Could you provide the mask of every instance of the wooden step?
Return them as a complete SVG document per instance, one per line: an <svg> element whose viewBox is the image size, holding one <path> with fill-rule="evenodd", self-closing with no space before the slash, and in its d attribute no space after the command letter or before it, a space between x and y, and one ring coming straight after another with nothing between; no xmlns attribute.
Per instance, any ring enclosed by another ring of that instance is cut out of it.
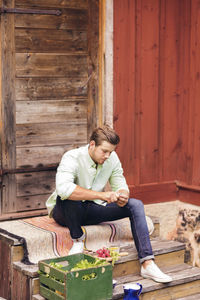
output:
<svg viewBox="0 0 200 300"><path fill-rule="evenodd" d="M199 300L200 298L200 293L196 294L182 298L178 298L177 300Z"/></svg>
<svg viewBox="0 0 200 300"><path fill-rule="evenodd" d="M151 241L153 249L155 256L155 260L159 267L164 268L171 266L182 264L184 263L184 258L185 244L173 241L163 240L156 238ZM129 278L130 275L131 279L134 273L136 277L140 272L140 264L138 260L137 253L135 247L131 246L121 247L121 251L125 251L129 254L126 256L122 256L116 263L113 270L113 276L117 281L119 277L125 277ZM26 270L22 268L21 271L28 275ZM35 271L32 276L33 278L35 275ZM19 263L14 265L18 265L19 268Z"/></svg>
<svg viewBox="0 0 200 300"><path fill-rule="evenodd" d="M172 276L173 280L172 282L167 284L157 283L152 280L148 279L143 279L139 274L124 276L116 278L117 282L113 292L113 300L122 300L124 295L123 290L123 285L126 283L134 283L138 282L143 285L142 293L140 296L140 300L163 300L180 299L180 297L184 297L200 293L200 268L194 267L187 264L178 264L180 265L175 265L168 267L163 268L163 271ZM185 298L189 300L191 298ZM196 297L195 300L199 300Z"/></svg>
<svg viewBox="0 0 200 300"><path fill-rule="evenodd" d="M112 300L122 300L124 295L123 290L123 285L127 283L134 283L138 282L143 285L142 293L140 296L140 300L177 300L200 300L200 268L195 267L185 264L179 264L181 265L171 266L162 270L171 276L172 276L173 280L172 282L167 284L157 283L152 280L144 279L138 274L134 275L123 276L117 279L117 284L113 291L113 296ZM46 300L41 295L37 294L32 296L32 300Z"/></svg>
<svg viewBox="0 0 200 300"><path fill-rule="evenodd" d="M0 233L0 255L2 254L8 262L7 268L2 269L7 278L9 283L7 289L6 294L16 293L13 299L19 299L18 295L23 292L23 298L28 300L32 299L32 295L39 293L39 280L37 272L37 265L32 267L26 265L20 262L23 258L24 254L24 250L22 242L6 234ZM151 217L154 224L154 231L150 238L155 237L159 235L159 219L155 217ZM3 276L1 281L0 279L0 287L4 282L4 278ZM98 236L98 231L96 235Z"/></svg>
<svg viewBox="0 0 200 300"><path fill-rule="evenodd" d="M163 267L176 265L184 263L184 258L185 244L173 241L163 240L156 238L151 241L153 249L155 256L155 260L159 267L163 268ZM121 251L128 252L128 255L120 258L116 263L113 270L113 278L130 275L136 274L140 274L140 264L138 260L136 248L132 246L121 247ZM37 272L38 268L37 265L31 266L27 266L20 262L15 262L13 265L15 275L16 274L22 274L19 276L29 278L30 283L32 291L32 295L39 293L39 280Z"/></svg>
<svg viewBox="0 0 200 300"><path fill-rule="evenodd" d="M160 238L156 238L151 240L152 247L155 257L155 261L160 268L167 266L180 264L184 263L185 245L179 242L159 239ZM131 274L135 274L140 272L140 262L139 264L136 248L132 246L127 246L125 247L121 247L121 251L128 252L128 255L120 258L116 263L114 267L113 273L113 277L118 277L127 275Z"/></svg>

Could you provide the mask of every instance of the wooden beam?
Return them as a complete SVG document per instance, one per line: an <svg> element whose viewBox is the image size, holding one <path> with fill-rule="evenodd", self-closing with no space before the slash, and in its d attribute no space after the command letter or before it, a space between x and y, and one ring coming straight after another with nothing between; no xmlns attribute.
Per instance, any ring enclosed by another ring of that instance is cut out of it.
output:
<svg viewBox="0 0 200 300"><path fill-rule="evenodd" d="M0 240L0 250L1 248L0 257L1 270L0 283L0 295L6 299L11 299L10 283L12 279L12 273L11 256L10 245L3 240Z"/></svg>
<svg viewBox="0 0 200 300"><path fill-rule="evenodd" d="M179 199L180 201L195 205L200 206L200 192L190 190L180 189L179 190Z"/></svg>
<svg viewBox="0 0 200 300"><path fill-rule="evenodd" d="M3 168L15 168L16 159L15 138L15 79L15 56L14 33L14 15L10 14L3 14L1 17L1 67L0 72L1 90L0 97L1 113L0 128L1 132L2 154L2 164ZM3 6L10 8L14 7L14 0L7 1L3 1Z"/></svg>
<svg viewBox="0 0 200 300"><path fill-rule="evenodd" d="M189 185L185 183L178 181L176 181L176 183L178 190L179 200L183 202L189 203L195 205L200 206L200 186L193 185Z"/></svg>
<svg viewBox="0 0 200 300"><path fill-rule="evenodd" d="M105 63L105 4L106 0L102 0L100 1L99 2L99 103L98 116L99 124L101 127L102 123L102 109L104 98L104 83Z"/></svg>
<svg viewBox="0 0 200 300"><path fill-rule="evenodd" d="M98 56L99 44L99 2L95 0L89 0L88 3L89 4L88 11L88 68L88 77L91 76L88 82L88 118L87 122L88 126L88 138L93 130L93 129L99 125L99 90L98 86L99 82L99 70L98 66L99 62Z"/></svg>
<svg viewBox="0 0 200 300"><path fill-rule="evenodd" d="M180 181L175 181L176 184L179 189L183 189L192 191L197 192L199 192L200 194L200 186L194 185L190 185Z"/></svg>
<svg viewBox="0 0 200 300"><path fill-rule="evenodd" d="M165 202L177 200L195 205L200 206L200 186L189 185L185 183L178 181L171 181L167 182L162 182L152 183L134 186L133 185L129 185L130 192L130 196L138 199L142 200L144 204L160 203Z"/></svg>
<svg viewBox="0 0 200 300"><path fill-rule="evenodd" d="M32 217L41 216L47 215L47 211L46 209L42 209L40 210L35 210L22 212L7 214L2 214L0 217L0 221L8 220L12 220L26 218Z"/></svg>
<svg viewBox="0 0 200 300"><path fill-rule="evenodd" d="M172 181L168 182L156 183L145 184L137 186L129 186L130 192L130 196L138 199L142 200L144 204L159 203L177 200L178 198L178 190L176 186L176 183Z"/></svg>
<svg viewBox="0 0 200 300"><path fill-rule="evenodd" d="M105 22L105 40L104 71L104 88L103 109L103 122L107 124L112 127L113 127L113 0L107 0L105 6L105 19L104 24Z"/></svg>
<svg viewBox="0 0 200 300"><path fill-rule="evenodd" d="M15 97L15 55L14 32L14 18L15 18L13 14L2 14L1 17L1 63L0 75L1 89L0 96L1 116L0 125L1 147L1 167L4 169L16 169L16 140L15 136L16 130L16 124ZM15 179L15 175L12 174L7 176L3 177L3 181L2 202L3 202L2 209L3 212L10 212L16 210L15 205L16 190ZM15 4L15 0L10 0L6 1L2 1L2 6L6 8L14 8Z"/></svg>

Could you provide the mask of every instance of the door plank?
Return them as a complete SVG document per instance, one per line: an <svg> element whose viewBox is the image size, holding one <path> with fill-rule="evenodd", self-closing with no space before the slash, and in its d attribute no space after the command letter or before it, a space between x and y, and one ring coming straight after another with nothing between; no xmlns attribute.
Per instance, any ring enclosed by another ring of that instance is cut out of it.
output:
<svg viewBox="0 0 200 300"><path fill-rule="evenodd" d="M37 7L41 7L58 8L72 8L83 9L87 9L88 7L88 0L48 0L41 0L37 2ZM35 8L35 0L16 0L16 7L24 7L31 8L31 7Z"/></svg>
<svg viewBox="0 0 200 300"><path fill-rule="evenodd" d="M42 52L51 53L60 53L73 52L73 54L83 53L87 54L87 31L83 31L81 30L77 31L67 30L63 30L35 29L20 29L18 28L15 30L16 52L37 52L44 53Z"/></svg>
<svg viewBox="0 0 200 300"><path fill-rule="evenodd" d="M86 72L87 68L87 56L85 55L58 54L34 53L16 53L16 76L19 77L70 77L75 78L73 77L80 78L88 76Z"/></svg>
<svg viewBox="0 0 200 300"><path fill-rule="evenodd" d="M48 148L43 146L31 147L30 146L24 147L17 147L16 151L17 155L17 168L35 168L39 166L44 166L49 164L54 165L58 164L58 163L61 159L61 158L64 153L65 152L70 150L81 146L86 144L87 141L83 142L72 143L66 144L68 143L61 145L56 145L48 146Z"/></svg>
<svg viewBox="0 0 200 300"><path fill-rule="evenodd" d="M88 17L87 10L83 9L82 10L74 9L66 9L62 8L62 13L60 16L52 15L46 15L32 14L16 14L15 18L16 22L15 24L16 28L36 28L64 30L66 29L77 30L87 30L88 22ZM46 8L49 9L48 5Z"/></svg>
<svg viewBox="0 0 200 300"><path fill-rule="evenodd" d="M61 123L67 120L79 120L87 118L87 101L68 101L62 100L64 101L55 100L57 101L16 101L16 124L39 123L52 123L56 122Z"/></svg>
<svg viewBox="0 0 200 300"><path fill-rule="evenodd" d="M81 101L87 99L87 85L85 85L88 76L84 76L80 78L74 78L70 77L66 78L54 78L56 77L49 78L43 77L45 78L16 78L16 100L30 100L28 101L35 100L54 100L58 99L66 100L75 98Z"/></svg>
<svg viewBox="0 0 200 300"><path fill-rule="evenodd" d="M61 145L80 142L86 142L87 138L86 136L87 132L86 127L87 129L87 120L82 119L78 119L70 122L60 123L51 123L51 126L49 123L25 124L18 124L16 132L16 140L17 146L26 146L28 145L33 146L42 146Z"/></svg>
<svg viewBox="0 0 200 300"><path fill-rule="evenodd" d="M33 172L21 174L16 174L17 186L17 196L25 196L47 194L51 193L54 189L55 185L55 177L56 171L42 171L40 172Z"/></svg>

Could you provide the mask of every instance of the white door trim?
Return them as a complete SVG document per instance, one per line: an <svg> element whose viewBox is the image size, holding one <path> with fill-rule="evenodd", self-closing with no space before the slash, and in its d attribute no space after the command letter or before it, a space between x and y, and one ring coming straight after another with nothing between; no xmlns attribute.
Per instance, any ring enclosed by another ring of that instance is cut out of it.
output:
<svg viewBox="0 0 200 300"><path fill-rule="evenodd" d="M103 71L104 76L103 85L104 83L103 92L104 90L102 97L103 97L102 101L103 109L103 123L105 123L113 127L113 0L106 0L105 3L105 30L104 39L105 39L104 43L105 47L104 60L104 73Z"/></svg>

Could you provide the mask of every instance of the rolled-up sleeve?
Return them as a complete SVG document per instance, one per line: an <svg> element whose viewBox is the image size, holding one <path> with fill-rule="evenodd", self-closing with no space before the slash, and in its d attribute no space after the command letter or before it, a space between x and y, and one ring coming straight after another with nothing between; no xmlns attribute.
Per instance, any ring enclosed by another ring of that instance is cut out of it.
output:
<svg viewBox="0 0 200 300"><path fill-rule="evenodd" d="M126 180L123 174L123 169L121 165L121 163L117 155L117 153L114 160L114 163L112 173L109 179L110 184L113 191L116 191L124 189L125 190L129 191L128 184L127 186Z"/></svg>
<svg viewBox="0 0 200 300"><path fill-rule="evenodd" d="M77 172L77 164L76 160L72 156L67 153L62 157L62 159L57 170L56 177L56 190L57 194L61 197L62 201L66 199L72 194L76 187L75 180Z"/></svg>

